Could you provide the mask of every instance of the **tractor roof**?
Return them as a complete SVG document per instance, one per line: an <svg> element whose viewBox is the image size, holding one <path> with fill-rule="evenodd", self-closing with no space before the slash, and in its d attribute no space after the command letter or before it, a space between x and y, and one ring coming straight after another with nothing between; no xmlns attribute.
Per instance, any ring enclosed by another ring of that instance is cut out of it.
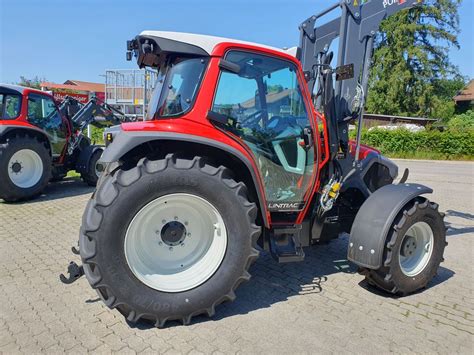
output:
<svg viewBox="0 0 474 355"><path fill-rule="evenodd" d="M43 94L47 94L47 93L33 88L21 86L20 85L6 84L0 83L0 92L9 93L14 94L12 93L17 93L21 95L23 95L25 90L34 91L36 91Z"/></svg>
<svg viewBox="0 0 474 355"><path fill-rule="evenodd" d="M140 35L160 38L183 43L197 47L201 49L209 55L211 55L215 47L216 46L221 43L230 43L250 45L261 47L284 53L288 55L296 56L297 47L293 47L288 49L282 49L260 44L256 43L220 37L206 35L187 33L160 31L151 31L147 30L142 32Z"/></svg>

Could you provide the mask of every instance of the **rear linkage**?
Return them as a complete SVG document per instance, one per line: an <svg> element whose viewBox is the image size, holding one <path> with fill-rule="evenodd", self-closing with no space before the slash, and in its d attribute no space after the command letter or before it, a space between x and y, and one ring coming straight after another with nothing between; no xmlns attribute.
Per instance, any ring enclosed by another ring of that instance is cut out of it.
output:
<svg viewBox="0 0 474 355"><path fill-rule="evenodd" d="M71 284L77 280L84 275L84 270L82 265L80 265L80 266L73 261L71 261L68 266L67 272L69 275L67 278L64 274L60 274L60 281L64 283L65 284ZM71 250L75 255L79 255L80 253L79 249L73 246Z"/></svg>

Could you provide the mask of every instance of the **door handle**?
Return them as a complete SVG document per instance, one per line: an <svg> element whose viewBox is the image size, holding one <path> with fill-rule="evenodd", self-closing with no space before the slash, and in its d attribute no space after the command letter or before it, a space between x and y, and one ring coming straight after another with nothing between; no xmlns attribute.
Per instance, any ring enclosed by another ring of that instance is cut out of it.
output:
<svg viewBox="0 0 474 355"><path fill-rule="evenodd" d="M311 148L313 145L314 144L313 135L312 129L309 127L305 127L303 130L303 140L300 144L303 148L307 150Z"/></svg>

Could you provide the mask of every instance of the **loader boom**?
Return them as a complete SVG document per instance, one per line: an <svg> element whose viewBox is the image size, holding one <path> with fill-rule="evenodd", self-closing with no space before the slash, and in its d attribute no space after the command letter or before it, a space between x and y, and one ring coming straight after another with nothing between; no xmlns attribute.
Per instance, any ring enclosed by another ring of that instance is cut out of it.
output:
<svg viewBox="0 0 474 355"><path fill-rule="evenodd" d="M85 104L83 104L71 96L67 96L58 107L62 115L68 117L71 121L75 129L82 131L86 126L90 124L98 126L109 125L116 125L121 123L131 121L123 113L102 101L96 98L92 98Z"/></svg>
<svg viewBox="0 0 474 355"><path fill-rule="evenodd" d="M115 125L125 122L130 121L125 115L118 110L103 102L96 98L91 98L71 119L73 124L81 130L85 128L89 124L100 125L105 123Z"/></svg>
<svg viewBox="0 0 474 355"><path fill-rule="evenodd" d="M370 70L374 39L382 21L401 10L408 9L420 4L423 0L342 0L321 13L311 16L300 25L300 58L310 92L322 107L328 121L329 139L331 158L335 159L337 155L346 157L348 148L348 122L355 119L359 122L355 157L355 163L359 158L361 126ZM330 50L331 45L338 37L339 41L335 71L331 68L332 54ZM340 16L324 24L318 24L319 19L340 9ZM336 83L335 88L332 82L332 75L336 73Z"/></svg>

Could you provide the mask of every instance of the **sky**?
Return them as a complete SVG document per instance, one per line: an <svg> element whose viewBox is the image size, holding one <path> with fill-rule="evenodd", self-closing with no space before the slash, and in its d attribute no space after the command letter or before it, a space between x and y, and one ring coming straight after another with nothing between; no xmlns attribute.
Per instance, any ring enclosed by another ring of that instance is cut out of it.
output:
<svg viewBox="0 0 474 355"><path fill-rule="evenodd" d="M160 30L199 33L239 39L280 47L291 47L298 44L299 36L298 25L311 15L326 8L334 0L252 0L230 0L226 1L206 0L74 0L0 0L0 82L17 83L21 75L30 78L36 76L55 82L61 83L69 79L87 81L104 82L105 69L119 69L136 68L136 62L126 62L125 57L126 40L131 39L144 30ZM474 31L474 0L464 0L459 12L461 32L458 38L462 49L451 49L450 54L453 63L457 65L463 75L474 78L474 42L472 38Z"/></svg>

